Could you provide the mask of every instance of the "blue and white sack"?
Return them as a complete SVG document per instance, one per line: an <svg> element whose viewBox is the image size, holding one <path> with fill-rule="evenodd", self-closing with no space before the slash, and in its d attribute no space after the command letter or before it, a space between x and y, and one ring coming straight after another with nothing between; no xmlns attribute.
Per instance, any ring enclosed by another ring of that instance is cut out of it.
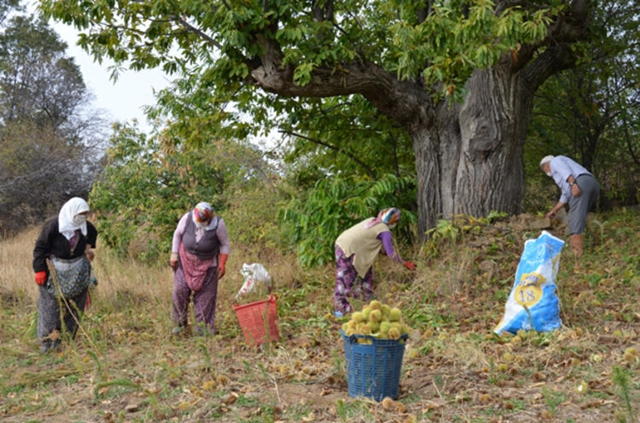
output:
<svg viewBox="0 0 640 423"><path fill-rule="evenodd" d="M541 235L536 239L527 240L517 270L514 284L506 304L505 316L493 332L500 334L505 331L515 334L519 330L544 332L559 329L562 325L560 317L560 309L559 300L556 294L556 278L558 271L561 251L564 245L564 241L543 230Z"/></svg>

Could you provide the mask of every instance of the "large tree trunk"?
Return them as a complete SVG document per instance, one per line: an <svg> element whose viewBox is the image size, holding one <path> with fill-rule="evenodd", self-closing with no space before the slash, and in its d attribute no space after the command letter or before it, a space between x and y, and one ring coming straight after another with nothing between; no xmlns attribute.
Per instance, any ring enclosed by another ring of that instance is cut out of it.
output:
<svg viewBox="0 0 640 423"><path fill-rule="evenodd" d="M434 227L440 218L448 219L460 213L480 217L487 216L492 210L515 214L520 212L524 189L523 147L532 110L532 91L518 74L513 74L508 66L498 66L488 70L476 71L467 84L467 95L463 104L440 104L434 124L436 128L418 127L411 132L414 143L418 184L419 234L423 237L428 229Z"/></svg>
<svg viewBox="0 0 640 423"><path fill-rule="evenodd" d="M569 45L581 37L586 27L589 0L572 0L569 12L557 19L549 29L548 39L539 43L520 46L518 50L504 53L498 64L489 69L476 70L465 86L467 93L462 105L446 101L434 104L435 87L425 87L422 80L401 79L378 64L364 60L340 65L342 72L335 72L333 68L316 68L309 83L302 85L293 83L294 65L282 66L283 54L277 41L259 35L257 39L262 48L261 65L251 72L252 80L265 91L293 97L326 97L359 94L364 96L381 112L407 130L413 140L418 186L418 226L420 238L424 238L426 231L436 226L438 219L464 214L480 217L486 216L492 211L514 214L520 212L524 189L523 147L532 111L533 94L546 79L562 70L574 66L576 60ZM508 5L502 2L499 11Z"/></svg>

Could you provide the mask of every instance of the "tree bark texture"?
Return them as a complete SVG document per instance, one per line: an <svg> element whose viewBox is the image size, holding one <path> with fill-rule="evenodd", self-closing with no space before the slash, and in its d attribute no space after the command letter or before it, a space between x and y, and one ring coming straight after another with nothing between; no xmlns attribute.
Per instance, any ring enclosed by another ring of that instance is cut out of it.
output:
<svg viewBox="0 0 640 423"><path fill-rule="evenodd" d="M532 95L521 76L512 73L508 67L500 66L488 70L476 71L467 84L468 91L463 104L439 104L436 119L431 127L417 127L411 133L414 143L418 184L419 231L421 235L436 225L438 219L448 219L460 214L482 217L495 210L514 214L519 212L524 190L523 146L532 111Z"/></svg>

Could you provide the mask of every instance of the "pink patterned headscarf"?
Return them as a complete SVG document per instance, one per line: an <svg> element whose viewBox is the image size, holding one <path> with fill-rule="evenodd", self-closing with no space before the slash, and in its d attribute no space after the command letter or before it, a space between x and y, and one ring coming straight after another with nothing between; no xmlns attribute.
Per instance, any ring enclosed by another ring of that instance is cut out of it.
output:
<svg viewBox="0 0 640 423"><path fill-rule="evenodd" d="M379 212L378 216L374 219L366 224L365 227L367 229L372 227L379 223L383 223L387 225L391 229L396 226L400 219L401 213L399 209L395 208L388 208Z"/></svg>
<svg viewBox="0 0 640 423"><path fill-rule="evenodd" d="M211 220L214 214L214 210L210 204L206 202L199 202L195 207L193 211L194 222L202 226L206 226Z"/></svg>

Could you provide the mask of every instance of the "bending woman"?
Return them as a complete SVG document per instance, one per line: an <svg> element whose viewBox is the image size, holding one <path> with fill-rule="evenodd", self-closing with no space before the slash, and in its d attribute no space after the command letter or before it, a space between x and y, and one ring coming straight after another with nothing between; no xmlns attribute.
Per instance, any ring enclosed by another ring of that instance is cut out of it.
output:
<svg viewBox="0 0 640 423"><path fill-rule="evenodd" d="M400 210L396 208L389 208L379 212L378 217L366 219L346 230L338 237L335 243L336 271L336 283L334 293L334 315L338 318L352 311L347 297L362 298L363 302L372 299L373 294L372 267L376 257L383 246L386 255L396 262L402 264L410 270L415 270L416 264L403 260L394 250L390 230L400 221ZM361 279L361 286L354 289L354 285L357 279Z"/></svg>
<svg viewBox="0 0 640 423"><path fill-rule="evenodd" d="M97 230L87 218L90 209L86 201L76 196L64 204L57 217L50 218L44 225L36 241L33 253L33 269L35 273L35 280L39 287L37 332L42 352L59 347L61 334L67 332L73 340L76 334L83 310L85 306L88 289L91 282L91 265L85 253L96 246Z"/></svg>

